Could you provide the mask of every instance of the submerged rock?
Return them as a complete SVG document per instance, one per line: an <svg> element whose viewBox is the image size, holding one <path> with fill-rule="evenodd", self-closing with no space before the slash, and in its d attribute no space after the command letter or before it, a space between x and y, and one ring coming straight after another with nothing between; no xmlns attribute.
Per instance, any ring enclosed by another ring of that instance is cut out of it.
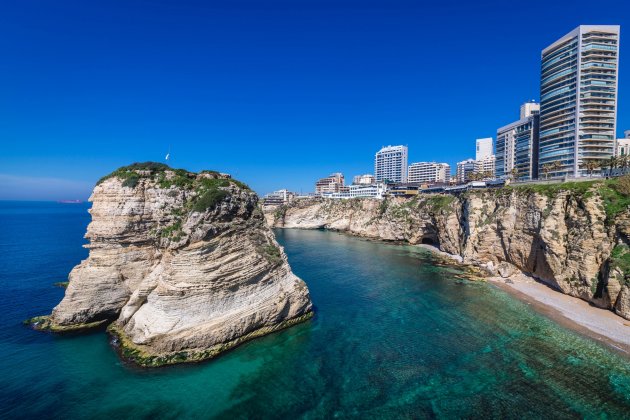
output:
<svg viewBox="0 0 630 420"><path fill-rule="evenodd" d="M54 331L114 320L108 330L117 337L123 355L142 365L157 365L205 359L248 339L286 327L310 317L312 308L308 290L304 282L292 273L283 250L277 243L258 206L258 197L248 187L224 174L206 171L196 174L159 164L147 163L121 168L98 182L90 199L92 220L87 229L89 257L72 270L64 298L45 321L47 329Z"/></svg>

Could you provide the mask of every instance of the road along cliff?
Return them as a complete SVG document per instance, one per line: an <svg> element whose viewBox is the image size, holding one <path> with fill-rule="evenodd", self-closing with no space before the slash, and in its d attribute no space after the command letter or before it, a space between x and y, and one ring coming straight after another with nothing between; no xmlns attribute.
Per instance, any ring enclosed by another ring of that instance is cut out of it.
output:
<svg viewBox="0 0 630 420"><path fill-rule="evenodd" d="M426 243L434 245L444 252L460 256L464 263L481 267L491 275L511 276L519 270L531 275L564 293L613 311L626 319L630 317L630 177L613 180L509 187L499 189L470 191L457 196L442 194L421 194L415 198L361 199L338 200L330 199L299 199L287 205L266 209L265 214L269 226L281 228L331 229L373 239L406 242L412 244Z"/></svg>
<svg viewBox="0 0 630 420"><path fill-rule="evenodd" d="M37 328L59 332L83 329L111 323L108 328L124 356L143 366L153 366L206 359L249 339L307 320L313 313L307 285L292 273L284 252L265 223L256 194L245 185L225 175L210 171L196 173L172 169L163 164L143 163L120 168L98 182L90 198L92 220L87 229L89 256L72 270L64 298L53 310L51 315L29 320Z"/></svg>

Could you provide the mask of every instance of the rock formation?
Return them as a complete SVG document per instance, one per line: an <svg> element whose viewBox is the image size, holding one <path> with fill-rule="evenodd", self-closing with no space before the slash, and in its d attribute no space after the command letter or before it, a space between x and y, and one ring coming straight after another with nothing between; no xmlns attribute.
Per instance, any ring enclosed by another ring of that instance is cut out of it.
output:
<svg viewBox="0 0 630 420"><path fill-rule="evenodd" d="M71 271L65 296L49 317L35 319L37 326L54 331L79 329L113 321L108 330L116 337L124 355L142 365L158 365L209 358L243 341L293 324L310 317L312 308L306 284L292 273L285 254L266 225L258 204L258 196L243 184L223 174L207 171L198 174L171 169L164 164L145 163L121 168L98 182L90 199L92 220L87 229L89 256Z"/></svg>
<svg viewBox="0 0 630 420"><path fill-rule="evenodd" d="M532 275L562 292L585 300L630 319L630 245L629 179L584 182L472 191L457 196L444 194L420 195L415 198L390 198L382 201L371 199L332 200L328 199L308 199L295 201L289 205L264 210L269 226L289 228L326 228L375 239L433 244L443 251L460 256L465 263L482 267L492 274L506 277L519 270Z"/></svg>

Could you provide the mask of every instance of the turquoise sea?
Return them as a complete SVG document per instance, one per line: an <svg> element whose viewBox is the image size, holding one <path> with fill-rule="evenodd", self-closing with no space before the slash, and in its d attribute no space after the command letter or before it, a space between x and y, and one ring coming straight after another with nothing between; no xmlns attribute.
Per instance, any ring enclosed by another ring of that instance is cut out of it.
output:
<svg viewBox="0 0 630 420"><path fill-rule="evenodd" d="M32 331L20 323L28 317L47 313L63 297L63 290L52 285L65 279L71 268L87 256L83 236L89 218L86 205L0 201L0 418L349 418L450 418L473 417L506 418L630 418L630 360L537 314L532 308L488 284L457 280L455 269L436 266L432 254L414 247L377 243L323 231L276 231L295 273L307 282L317 311L314 320L248 343L212 361L191 365L143 370L120 361L102 330L84 335L58 336Z"/></svg>

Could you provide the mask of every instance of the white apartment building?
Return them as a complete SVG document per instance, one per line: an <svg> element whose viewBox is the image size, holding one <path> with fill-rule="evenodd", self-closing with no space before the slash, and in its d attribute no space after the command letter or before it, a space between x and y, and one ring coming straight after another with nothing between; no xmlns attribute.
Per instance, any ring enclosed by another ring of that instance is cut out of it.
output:
<svg viewBox="0 0 630 420"><path fill-rule="evenodd" d="M375 183L375 179L374 175L370 174L366 174L362 175L358 175L353 177L353 184L355 185L359 184L366 185L373 184Z"/></svg>
<svg viewBox="0 0 630 420"><path fill-rule="evenodd" d="M540 140L539 151L539 168L558 162L561 168L549 174L551 177L571 176L579 177L588 174L584 164L589 160L599 161L607 159L615 153L619 48L620 27L615 25L581 25L546 48L542 51L541 80Z"/></svg>
<svg viewBox="0 0 630 420"><path fill-rule="evenodd" d="M484 179L493 179L495 176L496 162L495 155L491 155L481 159L475 161L475 167L474 172L480 174L485 174Z"/></svg>
<svg viewBox="0 0 630 420"><path fill-rule="evenodd" d="M375 184L354 184L349 186L349 194L350 198L367 197L382 199L386 191L386 185L382 183Z"/></svg>
<svg viewBox="0 0 630 420"><path fill-rule="evenodd" d="M268 194L263 197L263 204L272 206L275 205L279 205L286 204L292 201L296 194L286 189L282 189Z"/></svg>
<svg viewBox="0 0 630 420"><path fill-rule="evenodd" d="M629 156L630 154L630 137L626 137L626 138L617 139L616 150L615 156Z"/></svg>
<svg viewBox="0 0 630 420"><path fill-rule="evenodd" d="M477 165L476 164L476 160L472 159L468 159L457 163L456 173L456 177L457 183L464 183L470 181L470 175L476 172Z"/></svg>
<svg viewBox="0 0 630 420"><path fill-rule="evenodd" d="M493 155L493 139L491 138L476 139L476 160L481 160L490 156Z"/></svg>
<svg viewBox="0 0 630 420"><path fill-rule="evenodd" d="M412 183L417 183L448 182L450 179L450 165L446 163L426 162L420 162L416 163L412 163L408 168L408 177L407 182Z"/></svg>
<svg viewBox="0 0 630 420"><path fill-rule="evenodd" d="M376 182L382 182L386 181L397 182L407 182L408 158L408 150L407 146L397 145L399 146L390 146L384 147L375 154L375 169L374 174Z"/></svg>

